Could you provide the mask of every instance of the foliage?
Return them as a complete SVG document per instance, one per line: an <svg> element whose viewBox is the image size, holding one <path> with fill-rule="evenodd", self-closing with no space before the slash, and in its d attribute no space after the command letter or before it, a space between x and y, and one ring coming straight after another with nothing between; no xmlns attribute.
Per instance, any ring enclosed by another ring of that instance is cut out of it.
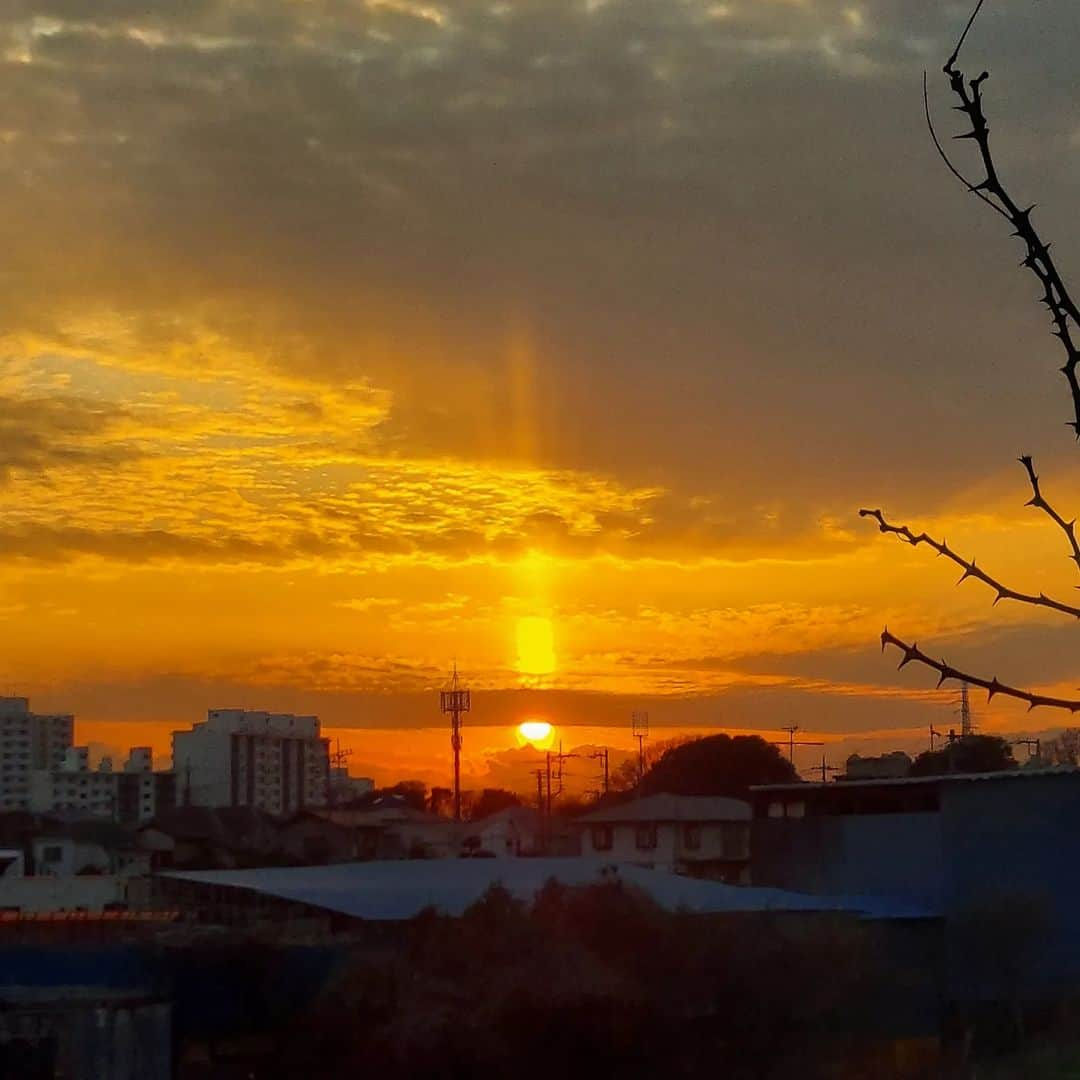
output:
<svg viewBox="0 0 1080 1080"><path fill-rule="evenodd" d="M574 889L549 882L530 906L495 886L457 921L428 910L411 923L399 940L379 950L359 952L309 1011L299 1014L281 1034L277 1062L283 1076L336 1077L362 1069L384 1078L512 1076L517 1080L548 1080L551 1076L616 1075L624 1078L712 1076L719 1069L730 1079L826 1075L810 1066L806 1052L835 1045L831 1016L853 1016L870 977L879 977L863 924L852 921L839 929L828 916L817 920L815 934L807 935L805 921L791 937L770 916L714 920L663 911L646 897L616 882Z"/></svg>
<svg viewBox="0 0 1080 1080"><path fill-rule="evenodd" d="M970 735L952 741L939 750L922 752L914 761L910 776L929 776L953 773L973 773L1002 771L1017 767L1010 744L1003 738L987 735Z"/></svg>
<svg viewBox="0 0 1080 1080"><path fill-rule="evenodd" d="M472 800L469 810L469 819L473 821L481 820L508 808L521 806L522 802L518 795L510 791L497 788L484 788L481 793Z"/></svg>
<svg viewBox="0 0 1080 1080"><path fill-rule="evenodd" d="M679 744L667 750L642 779L639 790L643 794L665 793L687 795L747 797L751 785L798 781L797 772L776 746L757 736L733 736L719 734Z"/></svg>

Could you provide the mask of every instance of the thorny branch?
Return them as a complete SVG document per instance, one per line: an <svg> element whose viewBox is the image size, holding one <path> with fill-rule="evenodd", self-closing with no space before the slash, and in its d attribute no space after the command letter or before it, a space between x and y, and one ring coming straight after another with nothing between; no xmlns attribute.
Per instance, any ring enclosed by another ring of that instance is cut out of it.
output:
<svg viewBox="0 0 1080 1080"><path fill-rule="evenodd" d="M1064 532L1069 542L1072 552L1070 556L1080 570L1080 544L1078 544L1075 527L1076 523L1075 519L1067 521L1042 497L1038 476L1035 472L1032 459L1029 455L1023 455L1018 459L1026 470L1033 492L1033 496L1026 505L1040 509Z"/></svg>
<svg viewBox="0 0 1080 1080"><path fill-rule="evenodd" d="M986 689L989 703L996 695L1007 696L1026 702L1029 710L1039 707L1047 707L1063 709L1073 713L1080 711L1080 700L1063 699L1036 694L1002 683L995 677L988 680L972 674L966 673L947 664L944 660L936 661L920 650L917 644L908 644L890 633L887 628L881 634L882 652L888 644L896 647L904 654L897 669L901 669L911 662L919 663L939 673L938 688L947 680L959 681Z"/></svg>
<svg viewBox="0 0 1080 1080"><path fill-rule="evenodd" d="M924 105L932 142L948 169L967 189L1012 224L1013 234L1025 244L1026 254L1020 265L1029 269L1042 286L1041 302L1046 306L1066 356L1062 371L1069 385L1075 418L1069 423L1080 440L1080 353L1073 335L1080 337L1080 314L1050 254L1050 244L1043 241L1031 221L1032 206L1021 208L1006 190L998 174L990 148L990 131L983 106L983 83L990 77L986 71L969 80L957 66L961 49L986 0L978 0L943 70L959 103L955 108L969 120L972 129L955 138L973 140L978 149L984 175L978 182L972 182L957 169L943 147L933 124L924 74ZM999 694L1025 702L1030 710L1042 706L1080 713L1080 700L1061 699L1038 694L959 670L892 635L886 627L881 636L882 652L889 645L901 650L900 670L913 661L938 673L938 688L951 679L986 689L989 701ZM891 533L914 547L925 544L963 569L961 582L970 577L982 582L995 591L995 604L1004 598L1047 608L1080 618L1080 609L1049 598L1045 594L1029 595L1010 589L984 571L926 533L915 534L906 526L891 525L880 510L862 509L859 516L874 518L881 532ZM1027 505L1043 511L1067 537L1072 559L1080 570L1080 551L1074 521L1067 521L1044 499L1031 457L1024 454L1019 460L1026 471L1033 494Z"/></svg>
<svg viewBox="0 0 1080 1080"><path fill-rule="evenodd" d="M995 604L1002 600L1011 600L1056 611L1080 619L1080 607L1069 605L1040 593L1036 595L1022 593L1008 587L977 566L974 560L968 561L954 551L943 541L938 541L924 532L915 535L906 525L892 525L885 517L881 510L860 509L859 516L876 519L880 532L892 534L915 548L923 543L964 570L957 584L971 578L982 582L995 591Z"/></svg>
<svg viewBox="0 0 1080 1080"><path fill-rule="evenodd" d="M1080 331L1080 314L1050 254L1051 244L1044 242L1030 220L1034 204L1022 209L1007 192L999 176L990 149L990 131L983 107L982 85L990 76L985 71L970 81L956 65L964 42L985 1L979 0L943 70L959 103L955 108L969 119L971 130L954 138L973 140L978 148L985 176L975 184L964 177L952 164L939 141L930 118L928 101L924 101L932 137L939 153L951 171L966 187L1007 219L1026 248L1026 254L1020 265L1029 269L1039 281L1043 291L1040 301L1048 308L1054 328L1053 333L1060 340L1067 360L1061 370L1069 384L1075 417L1070 423L1076 437L1080 440L1080 381L1076 372L1080 363L1080 351L1074 338Z"/></svg>

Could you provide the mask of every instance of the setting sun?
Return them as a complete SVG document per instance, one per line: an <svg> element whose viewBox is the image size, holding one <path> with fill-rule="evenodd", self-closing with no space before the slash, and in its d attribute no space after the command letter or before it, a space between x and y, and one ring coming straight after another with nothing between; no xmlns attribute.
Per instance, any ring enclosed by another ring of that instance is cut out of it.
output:
<svg viewBox="0 0 1080 1080"><path fill-rule="evenodd" d="M539 616L529 616L517 619L516 629L517 651L517 669L521 675L534 676L551 674L555 669L556 661L554 650L552 625L548 618Z"/></svg>
<svg viewBox="0 0 1080 1080"><path fill-rule="evenodd" d="M520 741L523 745L527 743L539 749L546 749L552 744L554 737L554 728L549 722L540 720L527 720L518 725L517 732Z"/></svg>

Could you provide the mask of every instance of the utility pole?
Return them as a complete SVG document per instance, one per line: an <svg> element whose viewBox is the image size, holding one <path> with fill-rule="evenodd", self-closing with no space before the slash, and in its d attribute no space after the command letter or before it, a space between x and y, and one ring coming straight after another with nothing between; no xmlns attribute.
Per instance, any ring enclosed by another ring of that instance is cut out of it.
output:
<svg viewBox="0 0 1080 1080"><path fill-rule="evenodd" d="M598 751L592 753L588 756L592 759L600 761L602 765L602 783L601 794L606 795L609 791L609 751L606 747Z"/></svg>
<svg viewBox="0 0 1080 1080"><path fill-rule="evenodd" d="M934 752L935 748L935 740L943 738L942 734L935 729L932 723L929 726L929 746L930 752Z"/></svg>
<svg viewBox="0 0 1080 1080"><path fill-rule="evenodd" d="M832 766L827 763L827 759L825 753L823 752L820 766L815 768L815 772L820 767L821 778L821 783L824 784L827 782L827 774L830 772L838 772L843 771L836 767Z"/></svg>
<svg viewBox="0 0 1080 1080"><path fill-rule="evenodd" d="M645 769L644 742L649 736L649 715L647 711L633 711L632 716L632 735L638 741L639 753L639 766L638 770L639 782L644 777Z"/></svg>
<svg viewBox="0 0 1080 1080"><path fill-rule="evenodd" d="M1041 738L1019 738L1012 741L1012 745L1026 745L1028 752L1028 760L1041 758Z"/></svg>
<svg viewBox="0 0 1080 1080"><path fill-rule="evenodd" d="M460 686L457 666L455 660L451 688L440 693L440 712L451 717L451 744L453 755L454 789L454 821L461 821L460 753L462 746L462 716L471 710L471 696L469 690Z"/></svg>

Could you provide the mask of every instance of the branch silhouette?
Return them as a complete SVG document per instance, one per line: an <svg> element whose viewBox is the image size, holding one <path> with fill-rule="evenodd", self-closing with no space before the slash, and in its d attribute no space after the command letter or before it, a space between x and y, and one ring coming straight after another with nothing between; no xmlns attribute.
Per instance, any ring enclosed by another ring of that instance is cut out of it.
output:
<svg viewBox="0 0 1080 1080"><path fill-rule="evenodd" d="M933 126L928 103L925 99L927 120L935 146L951 172L973 193L1005 217L1013 227L1013 235L1022 241L1026 248L1026 254L1020 265L1029 269L1039 282L1044 292L1039 301L1047 307L1054 327L1052 333L1060 340L1066 359L1060 370L1066 376L1072 399L1074 419L1069 422L1076 438L1080 440L1080 381L1076 372L1080 363L1080 351L1073 337L1080 331L1080 313L1050 253L1051 243L1044 242L1031 220L1034 203L1024 208L1012 198L1001 180L990 148L990 131L983 105L983 85L990 76L986 71L969 80L957 65L961 49L985 1L978 0L953 52L942 69L959 104L955 108L966 116L971 125L971 130L953 138L960 140L972 140L978 148L984 175L978 182L969 181L953 164L941 145Z"/></svg>
<svg viewBox="0 0 1080 1080"><path fill-rule="evenodd" d="M1056 611L1080 620L1080 607L1069 605L1040 593L1036 595L1023 593L1010 588L976 565L974 560L968 561L954 551L943 541L938 541L924 532L916 534L905 525L894 525L887 520L881 510L864 509L859 510L859 516L872 518L878 522L879 531L892 534L914 547L925 544L963 569L963 573L957 585L970 578L980 581L995 591L995 605L1002 600L1010 600Z"/></svg>
<svg viewBox="0 0 1080 1080"><path fill-rule="evenodd" d="M1075 528L1076 520L1067 521L1046 501L1041 492L1039 478L1034 469L1032 458L1028 455L1023 455L1018 459L1027 472L1033 495L1026 505L1040 509L1064 532L1073 552L1069 557L1080 568L1080 544L1078 544Z"/></svg>
<svg viewBox="0 0 1080 1080"><path fill-rule="evenodd" d="M882 652L887 645L896 646L903 654L898 671L913 662L923 665L938 673L938 688L949 679L984 688L988 694L988 702L998 695L1010 697L1026 702L1029 710L1039 707L1063 709L1073 713L1080 711L1080 700L1057 698L1033 693L1001 682L995 677L988 679L954 668L943 660L935 660L919 649L917 643L909 644L889 632L887 628L881 634Z"/></svg>

